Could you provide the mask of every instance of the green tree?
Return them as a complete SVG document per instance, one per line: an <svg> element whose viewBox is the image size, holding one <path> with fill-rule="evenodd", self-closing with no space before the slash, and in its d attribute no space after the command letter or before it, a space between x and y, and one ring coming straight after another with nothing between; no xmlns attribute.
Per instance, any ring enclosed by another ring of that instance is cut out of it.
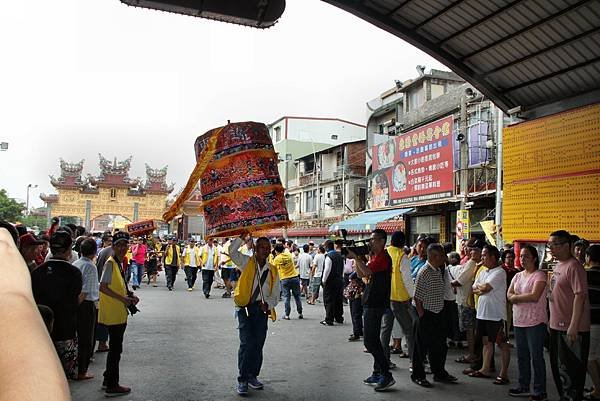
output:
<svg viewBox="0 0 600 401"><path fill-rule="evenodd" d="M28 227L32 227L37 226L40 230L44 231L48 228L47 225L47 218L46 216L42 216L36 215L30 214L32 215L24 216L20 217L19 221L24 225Z"/></svg>
<svg viewBox="0 0 600 401"><path fill-rule="evenodd" d="M15 222L21 218L22 214L26 207L24 203L18 202L12 198L9 198L7 193L5 189L0 189L0 220L5 220L11 222Z"/></svg>

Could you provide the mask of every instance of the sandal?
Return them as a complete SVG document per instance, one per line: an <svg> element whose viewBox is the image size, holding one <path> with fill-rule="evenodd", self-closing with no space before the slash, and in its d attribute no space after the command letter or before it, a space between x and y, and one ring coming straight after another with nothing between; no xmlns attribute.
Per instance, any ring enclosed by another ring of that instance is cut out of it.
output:
<svg viewBox="0 0 600 401"><path fill-rule="evenodd" d="M481 372L477 370L473 372L468 374L469 377L478 378L491 378L491 376L489 375L484 374Z"/></svg>
<svg viewBox="0 0 600 401"><path fill-rule="evenodd" d="M466 356L463 355L456 359L455 358L455 362L465 364L470 364L474 362L474 361Z"/></svg>
<svg viewBox="0 0 600 401"><path fill-rule="evenodd" d="M586 400L592 400L590 401L600 400L600 396L597 396L593 395L593 389L592 391L586 392L584 395L583 399Z"/></svg>
<svg viewBox="0 0 600 401"><path fill-rule="evenodd" d="M509 383L509 380L510 379L499 376L493 381L493 384L500 385L505 385Z"/></svg>

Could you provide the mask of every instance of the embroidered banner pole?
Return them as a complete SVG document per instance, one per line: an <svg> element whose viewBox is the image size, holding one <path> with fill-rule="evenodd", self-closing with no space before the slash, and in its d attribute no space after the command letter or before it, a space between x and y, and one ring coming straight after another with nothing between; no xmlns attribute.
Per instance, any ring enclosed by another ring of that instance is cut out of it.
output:
<svg viewBox="0 0 600 401"><path fill-rule="evenodd" d="M163 217L167 221L173 220L198 184L202 202L201 207L206 223L206 238L216 237L233 236L244 231L256 231L290 226L283 187L279 175L277 154L274 149L266 124L251 122L234 123L212 130L197 138L195 145L197 163L183 191Z"/></svg>

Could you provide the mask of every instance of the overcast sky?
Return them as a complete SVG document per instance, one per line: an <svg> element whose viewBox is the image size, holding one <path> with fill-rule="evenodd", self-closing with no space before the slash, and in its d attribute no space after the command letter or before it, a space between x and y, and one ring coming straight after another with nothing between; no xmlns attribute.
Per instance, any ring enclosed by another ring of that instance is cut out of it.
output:
<svg viewBox="0 0 600 401"><path fill-rule="evenodd" d="M9 142L9 151L0 153L0 187L8 190L10 196L25 200L27 184L40 186L31 192L31 205L43 206L38 193L54 193L47 174L60 175L59 156L72 163L85 158L84 174L98 174L98 152L109 159L133 156L131 177L145 177L144 162L157 169L169 165L168 180L181 189L195 164L193 145L195 138L208 130L225 124L227 120L271 123L283 115L343 118L363 125L366 121L366 102L394 85L394 79L405 80L416 76L416 64L445 69L439 62L395 37L339 9L317 0L288 0L285 14L272 29L261 30L157 11L129 7L116 0L31 0L4 2L0 13L1 61L0 66L0 141Z"/></svg>

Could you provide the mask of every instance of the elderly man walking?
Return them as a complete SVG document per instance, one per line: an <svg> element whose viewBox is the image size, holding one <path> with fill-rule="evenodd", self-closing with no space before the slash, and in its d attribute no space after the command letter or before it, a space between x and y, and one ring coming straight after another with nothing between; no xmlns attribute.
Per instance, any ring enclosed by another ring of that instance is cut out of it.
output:
<svg viewBox="0 0 600 401"><path fill-rule="evenodd" d="M446 260L444 249L440 244L434 243L427 246L427 261L418 274L415 285L414 300L418 316L414 326L414 337L412 361L413 371L410 379L415 383L424 387L431 387L431 383L426 378L424 363L425 356L429 354L429 359L434 381L450 383L456 382L457 378L449 374L445 369L445 330L441 329L444 324L443 308L444 304L444 288L443 270Z"/></svg>

